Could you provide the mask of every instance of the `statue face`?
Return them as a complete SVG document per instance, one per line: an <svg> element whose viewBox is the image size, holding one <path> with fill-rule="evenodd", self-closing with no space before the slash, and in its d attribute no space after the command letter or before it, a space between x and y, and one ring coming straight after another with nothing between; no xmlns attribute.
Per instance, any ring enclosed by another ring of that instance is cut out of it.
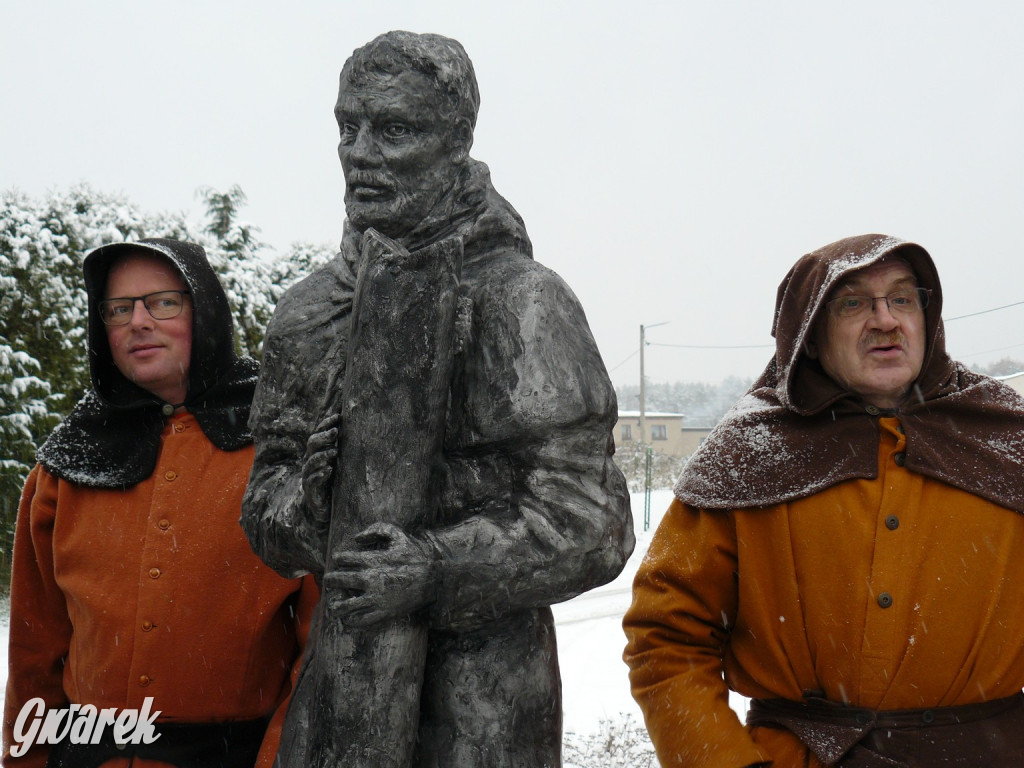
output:
<svg viewBox="0 0 1024 768"><path fill-rule="evenodd" d="M348 219L359 231L372 227L390 237L400 238L420 223L453 183L469 151L453 138L458 131L443 114L431 80L419 72L407 71L396 75L375 72L352 85L344 77L335 110L340 132L338 152L346 182L345 202Z"/></svg>

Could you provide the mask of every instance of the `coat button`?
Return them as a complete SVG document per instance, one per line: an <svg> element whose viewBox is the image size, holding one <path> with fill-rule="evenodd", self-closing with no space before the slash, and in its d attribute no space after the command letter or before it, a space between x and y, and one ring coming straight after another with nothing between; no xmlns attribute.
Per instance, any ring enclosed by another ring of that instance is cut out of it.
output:
<svg viewBox="0 0 1024 768"><path fill-rule="evenodd" d="M180 433L183 432L185 428L183 424L177 423L175 423L173 427L174 432Z"/></svg>
<svg viewBox="0 0 1024 768"><path fill-rule="evenodd" d="M161 576L161 572L159 568L154 567L150 569L148 574L151 579L157 579Z"/></svg>
<svg viewBox="0 0 1024 768"><path fill-rule="evenodd" d="M878 605L883 609L888 608L892 605L893 599L890 593L886 592L883 592L878 595L877 600Z"/></svg>
<svg viewBox="0 0 1024 768"><path fill-rule="evenodd" d="M893 459L897 466L902 467L905 465L905 453L899 452L894 455Z"/></svg>
<svg viewBox="0 0 1024 768"><path fill-rule="evenodd" d="M161 412L162 412L164 416L171 416L174 412L174 406L166 402L161 408Z"/></svg>
<svg viewBox="0 0 1024 768"><path fill-rule="evenodd" d="M176 479L178 475L174 471L168 470L164 476L167 481L172 481Z"/></svg>
<svg viewBox="0 0 1024 768"><path fill-rule="evenodd" d="M143 631L147 632L151 631L154 627L153 622L149 620L144 620L142 623L142 627Z"/></svg>
<svg viewBox="0 0 1024 768"><path fill-rule="evenodd" d="M140 686L145 687L149 685L153 680L147 675L141 675L138 681Z"/></svg>
<svg viewBox="0 0 1024 768"><path fill-rule="evenodd" d="M170 525L170 521L166 519L162 519L158 522L158 526L160 529L165 531L169 529Z"/></svg>
<svg viewBox="0 0 1024 768"><path fill-rule="evenodd" d="M899 518L895 515L888 515L885 519L885 524L888 529L894 531L899 527L900 523Z"/></svg>
<svg viewBox="0 0 1024 768"><path fill-rule="evenodd" d="M880 409L873 405L868 405L865 410L868 414L873 415L877 415L880 413Z"/></svg>

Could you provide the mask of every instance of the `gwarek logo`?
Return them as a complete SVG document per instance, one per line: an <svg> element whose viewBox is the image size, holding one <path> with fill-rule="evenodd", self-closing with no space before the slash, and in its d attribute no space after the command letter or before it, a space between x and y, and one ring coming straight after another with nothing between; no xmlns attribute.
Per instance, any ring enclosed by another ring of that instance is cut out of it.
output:
<svg viewBox="0 0 1024 768"><path fill-rule="evenodd" d="M153 722L161 711L151 713L153 698L145 697L142 710L108 708L98 709L93 705L70 704L69 708L46 711L45 703L42 698L31 698L22 708L14 724L11 756L18 757L24 755L32 744L58 744L68 737L72 744L98 744L107 725L112 728L115 743L122 745L128 744L153 743L161 736L153 731Z"/></svg>

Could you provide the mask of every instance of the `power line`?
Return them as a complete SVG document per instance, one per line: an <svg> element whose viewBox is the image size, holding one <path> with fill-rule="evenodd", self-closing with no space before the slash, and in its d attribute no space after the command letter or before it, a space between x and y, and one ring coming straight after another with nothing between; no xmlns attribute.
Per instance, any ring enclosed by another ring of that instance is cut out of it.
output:
<svg viewBox="0 0 1024 768"><path fill-rule="evenodd" d="M639 348L635 350L627 357L618 364L613 367L608 369L609 373L617 369L623 365L634 357L639 353Z"/></svg>
<svg viewBox="0 0 1024 768"><path fill-rule="evenodd" d="M945 322L950 322L962 319L984 314L1024 304L1024 301L1017 302L1002 306L962 315L955 317L945 319Z"/></svg>
<svg viewBox="0 0 1024 768"><path fill-rule="evenodd" d="M677 344L649 343L652 346L693 349L750 349L775 348L775 344L747 345L687 345Z"/></svg>
<svg viewBox="0 0 1024 768"><path fill-rule="evenodd" d="M775 344L741 345L707 345L673 344L647 342L647 345L652 346L672 348L708 350L770 349L775 349ZM944 319L946 323L1003 310L1017 306L1024 305L1024 300L1010 304ZM621 367L639 354L639 348L616 365L608 369L609 373ZM1019 344L978 352L971 353L972 355L981 354L986 354L1024 346L1024 344Z"/></svg>
<svg viewBox="0 0 1024 768"><path fill-rule="evenodd" d="M647 342L651 346L691 349L717 350L744 349L758 349L775 348L775 344L745 345L706 345L674 344ZM1024 300L1005 305L944 319L946 323L980 315L990 313L1017 306L1024 305ZM630 357L635 356L636 351Z"/></svg>

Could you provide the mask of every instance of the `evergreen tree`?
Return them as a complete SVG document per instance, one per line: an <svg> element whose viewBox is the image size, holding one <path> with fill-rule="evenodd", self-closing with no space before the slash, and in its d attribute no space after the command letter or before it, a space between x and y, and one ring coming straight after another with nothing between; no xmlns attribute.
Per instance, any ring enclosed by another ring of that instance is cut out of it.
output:
<svg viewBox="0 0 1024 768"><path fill-rule="evenodd" d="M146 217L120 196L99 194L85 184L35 200L17 191L0 192L0 543L7 554L20 490L34 461L35 449L84 392L89 383L85 346L87 301L81 274L81 262L85 253L103 243L149 236L182 237L187 233L183 217Z"/></svg>

